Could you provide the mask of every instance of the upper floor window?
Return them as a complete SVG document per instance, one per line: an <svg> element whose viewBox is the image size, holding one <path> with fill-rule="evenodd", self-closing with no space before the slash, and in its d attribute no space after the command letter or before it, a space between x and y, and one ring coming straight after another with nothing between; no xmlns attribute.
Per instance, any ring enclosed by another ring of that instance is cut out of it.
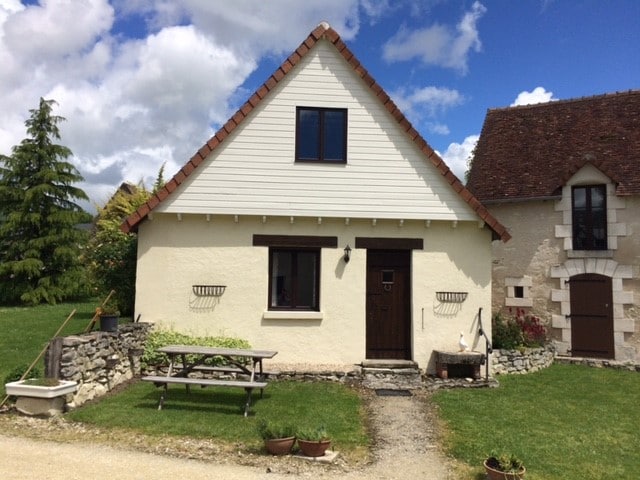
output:
<svg viewBox="0 0 640 480"><path fill-rule="evenodd" d="M296 112L296 161L316 161L342 163L346 163L347 137L347 109L297 107Z"/></svg>
<svg viewBox="0 0 640 480"><path fill-rule="evenodd" d="M572 214L573 236L573 250L607 250L607 226L606 185L591 185L589 186L574 186L572 190Z"/></svg>

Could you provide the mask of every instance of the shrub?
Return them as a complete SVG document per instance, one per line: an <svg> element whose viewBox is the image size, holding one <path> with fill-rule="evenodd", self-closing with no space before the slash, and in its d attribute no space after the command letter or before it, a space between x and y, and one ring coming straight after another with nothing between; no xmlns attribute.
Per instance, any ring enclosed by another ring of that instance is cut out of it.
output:
<svg viewBox="0 0 640 480"><path fill-rule="evenodd" d="M540 347L545 345L547 333L546 328L538 317L532 314L528 314L522 309L518 308L514 316L505 320L498 312L492 319L492 344L495 349L513 349L521 347Z"/></svg>
<svg viewBox="0 0 640 480"><path fill-rule="evenodd" d="M142 366L147 367L153 365L165 365L169 363L168 355L157 351L159 348L169 345L193 345L217 347L230 348L250 348L250 344L246 340L236 338L219 336L213 337L198 337L192 336L172 330L154 330L150 334L145 345L145 349L141 360ZM205 362L210 365L216 365L221 363L222 359L215 357ZM189 361L195 360L190 357Z"/></svg>

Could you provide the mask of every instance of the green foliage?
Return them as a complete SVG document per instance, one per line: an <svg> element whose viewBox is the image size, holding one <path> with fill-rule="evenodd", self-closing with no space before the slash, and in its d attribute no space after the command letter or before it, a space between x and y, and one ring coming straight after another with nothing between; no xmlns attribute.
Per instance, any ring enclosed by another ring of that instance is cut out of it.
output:
<svg viewBox="0 0 640 480"><path fill-rule="evenodd" d="M264 440L285 438L294 437L296 436L296 431L295 427L287 423L283 423L278 421L269 421L265 419L258 420L257 430L260 437Z"/></svg>
<svg viewBox="0 0 640 480"><path fill-rule="evenodd" d="M329 436L325 426L321 426L309 427L303 427L298 429L296 433L296 437L304 440L311 441L321 441L328 440Z"/></svg>
<svg viewBox="0 0 640 480"><path fill-rule="evenodd" d="M481 478L482 464L490 451L509 452L521 459L527 468L526 478L533 480L579 479L584 480L610 480L640 478L640 451L638 447L638 432L640 428L640 415L637 408L637 400L640 396L640 385L637 372L572 365L554 365L533 374L500 377L500 388L439 390L432 397L438 408L439 415L446 426L446 448L449 454L476 468L477 476L468 475L463 478Z"/></svg>
<svg viewBox="0 0 640 480"><path fill-rule="evenodd" d="M17 381L46 346L56 332L63 324L73 310L77 311L60 333L60 337L82 333L93 318L97 304L96 300L79 303L60 303L55 305L43 304L32 307L0 307L0 326L2 330L0 337L0 379L11 376ZM37 363L29 376L41 377L44 370L44 360ZM0 397L4 392L4 383L0 383Z"/></svg>
<svg viewBox="0 0 640 480"><path fill-rule="evenodd" d="M109 395L74 410L65 415L66 421L78 421L108 429L114 428L136 431L159 438L174 437L188 437L212 439L251 452L261 452L264 447L263 441L257 434L257 423L262 419L276 423L284 419L292 425L301 425L310 421L323 423L331 433L331 443L337 445L342 454L353 454L368 443L365 421L361 414L362 402L356 391L342 384L331 384L324 382L306 382L270 381L262 397L254 392L250 417L243 418L242 411L246 393L242 389L221 387L201 389L192 388L189 394L184 388L172 388L161 412L157 411L160 392L155 386L146 382L139 382L115 395Z"/></svg>
<svg viewBox="0 0 640 480"><path fill-rule="evenodd" d="M515 349L522 344L523 341L521 328L516 322L514 318L503 319L500 314L496 314L492 319L492 347L498 349L506 349L510 350Z"/></svg>
<svg viewBox="0 0 640 480"><path fill-rule="evenodd" d="M12 382L19 381L25 373L30 366L25 364L23 365L19 365L15 367L6 375L4 379L4 383L8 383ZM28 374L28 378L38 378L43 377L40 368L35 365Z"/></svg>
<svg viewBox="0 0 640 480"><path fill-rule="evenodd" d="M521 459L511 453L493 451L487 458L487 462L488 466L496 470L506 473L516 473L521 472L524 465Z"/></svg>
<svg viewBox="0 0 640 480"><path fill-rule="evenodd" d="M53 143L60 138L58 124L63 118L52 114L53 100L41 99L38 109L30 110L31 116L25 123L28 136L18 145L13 147L11 156L0 155L0 304L15 304L22 303L34 305L41 303L54 304L65 299L76 298L85 293L85 270L79 259L81 246L86 243L86 233L78 228L79 224L87 221L88 215L74 201L87 199L86 193L72 185L83 180L76 168L65 159L73 154L67 147Z"/></svg>
<svg viewBox="0 0 640 480"><path fill-rule="evenodd" d="M124 315L131 315L134 309L137 250L137 235L133 233L125 233L120 230L120 225L124 219L147 201L151 195L141 184L136 187L132 186L122 187L114 194L106 205L99 209L94 233L90 240L85 257L94 284L98 290L98 294L104 297L112 290L116 290L113 297L119 311Z"/></svg>
<svg viewBox="0 0 640 480"><path fill-rule="evenodd" d="M537 316L531 314L527 314L523 309L517 309L515 315L505 320L498 312L492 319L492 342L493 348L511 350L524 347L541 347L545 345L546 341L546 329Z"/></svg>
<svg viewBox="0 0 640 480"><path fill-rule="evenodd" d="M235 338L218 336L216 337L200 337L192 336L171 330L153 330L149 335L141 361L144 366L161 365L165 365L169 363L167 355L158 351L159 348L169 345L193 345L217 347L230 348L250 348L250 344L246 340ZM222 363L222 359L215 357L206 362L210 365L218 365ZM187 356L189 362L195 360Z"/></svg>

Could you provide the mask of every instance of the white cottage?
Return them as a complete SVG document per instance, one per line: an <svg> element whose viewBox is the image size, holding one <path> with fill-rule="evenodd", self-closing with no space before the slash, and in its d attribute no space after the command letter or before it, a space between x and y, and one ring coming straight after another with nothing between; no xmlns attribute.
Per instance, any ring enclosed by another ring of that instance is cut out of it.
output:
<svg viewBox="0 0 640 480"><path fill-rule="evenodd" d="M199 335L229 335L247 339L254 347L278 350L278 362L297 362L354 364L366 359L411 359L432 373L435 369L433 350L455 350L461 330L473 348L484 350L478 336L478 312L483 308L490 333L492 239L508 240L509 234L468 191L431 148L349 50L329 24L321 24L231 118L150 201L123 222L123 230L139 232L135 314L145 320Z"/></svg>

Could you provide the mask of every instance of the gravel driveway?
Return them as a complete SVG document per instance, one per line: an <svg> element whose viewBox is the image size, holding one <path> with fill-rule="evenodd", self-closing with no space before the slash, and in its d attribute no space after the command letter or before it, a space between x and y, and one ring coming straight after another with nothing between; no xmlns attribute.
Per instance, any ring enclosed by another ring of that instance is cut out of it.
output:
<svg viewBox="0 0 640 480"><path fill-rule="evenodd" d="M127 434L115 434L79 425L70 425L62 420L50 419L45 420L13 415L0 414L0 478L14 480L27 479L68 480L94 478L106 475L111 478L127 480L150 479L158 480L227 478L238 479L271 479L314 478L355 480L362 479L410 479L449 480L454 478L454 463L442 454L437 443L438 438L433 409L426 394L420 392L408 397L379 397L372 393L367 395L370 425L375 441L372 457L364 461L346 461L339 456L334 464L328 465L291 457L273 457L248 453L240 448L222 447L206 440L154 439Z"/></svg>

